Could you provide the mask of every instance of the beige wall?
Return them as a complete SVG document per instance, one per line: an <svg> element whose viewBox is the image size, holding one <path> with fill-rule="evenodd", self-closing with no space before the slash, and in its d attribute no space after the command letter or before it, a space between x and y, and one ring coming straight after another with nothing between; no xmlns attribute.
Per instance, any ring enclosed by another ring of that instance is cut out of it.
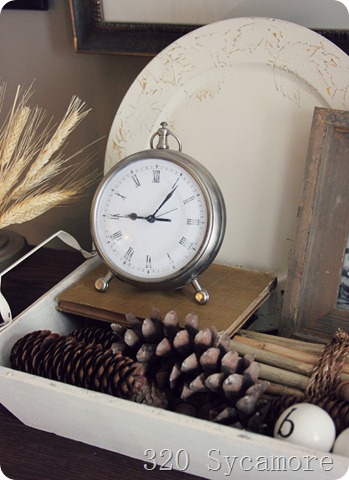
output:
<svg viewBox="0 0 349 480"><path fill-rule="evenodd" d="M1 120L12 102L17 85L29 86L34 80L35 93L29 104L40 106L47 111L47 120L53 116L57 122L61 119L73 95L78 95L92 110L87 117L72 134L67 149L67 156L96 139L104 136L96 148L97 156L95 164L101 173L103 169L105 146L111 124L119 104L128 88L142 68L147 64L149 58L91 54L78 54L74 52L70 13L68 0L49 0L49 11L3 10L0 16L0 78L8 84L6 94L7 105L3 105ZM55 209L32 221L10 228L23 234L31 244L37 244L58 230L63 229L74 235L88 249L91 244L89 229L89 207L96 185L94 185L83 199L70 206L63 206Z"/></svg>

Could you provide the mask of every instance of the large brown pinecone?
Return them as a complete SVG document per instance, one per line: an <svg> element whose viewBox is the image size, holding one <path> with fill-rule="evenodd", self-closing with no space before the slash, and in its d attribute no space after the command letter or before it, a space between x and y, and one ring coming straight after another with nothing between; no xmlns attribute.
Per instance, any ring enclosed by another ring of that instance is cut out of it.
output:
<svg viewBox="0 0 349 480"><path fill-rule="evenodd" d="M167 407L166 395L158 390L154 382L149 380L145 373L145 369L142 364L120 353L115 353L112 348L106 348L98 342L81 341L71 336L62 336L47 330L40 330L28 334L17 341L11 351L10 360L13 368L33 374L85 388L113 395L122 398L163 408ZM115 339L113 333L111 337Z"/></svg>
<svg viewBox="0 0 349 480"><path fill-rule="evenodd" d="M166 393L169 403L169 408L178 412L226 424L244 426L255 411L258 402L268 383L258 379L260 367L252 355L239 356L237 352L231 349L229 335L219 334L214 327L199 330L197 314L188 314L184 321L184 328L180 328L178 316L175 311L168 312L163 319L159 311L154 308L148 318L141 320L131 314L126 315L127 327L113 323L114 339L110 337L110 330L102 331L100 327L85 327L70 334L80 340L101 342L106 348L111 347L145 366L148 377L154 380L161 391Z"/></svg>

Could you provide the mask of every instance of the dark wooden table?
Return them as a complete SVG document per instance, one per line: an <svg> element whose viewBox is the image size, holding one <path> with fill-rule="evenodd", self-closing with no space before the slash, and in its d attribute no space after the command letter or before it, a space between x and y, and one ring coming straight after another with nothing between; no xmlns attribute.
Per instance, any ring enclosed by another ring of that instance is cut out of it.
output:
<svg viewBox="0 0 349 480"><path fill-rule="evenodd" d="M82 480L155 479L178 479L193 480L199 477L177 471L147 471L144 467L145 461L135 460L131 458L44 432L25 426L0 404L0 464L2 472L9 478L15 480ZM46 249L41 249L19 266L4 276L2 282L2 291L11 307L13 314L16 315L77 267L84 260L79 253Z"/></svg>

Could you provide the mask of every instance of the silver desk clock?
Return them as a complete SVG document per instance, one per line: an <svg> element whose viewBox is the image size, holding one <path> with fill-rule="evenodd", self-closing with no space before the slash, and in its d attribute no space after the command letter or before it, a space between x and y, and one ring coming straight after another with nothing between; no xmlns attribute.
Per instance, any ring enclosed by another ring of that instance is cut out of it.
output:
<svg viewBox="0 0 349 480"><path fill-rule="evenodd" d="M179 138L167 128L167 124L163 121L157 132L152 135L149 149L128 156L111 168L99 185L94 197L91 209L91 231L96 250L109 269L108 276L96 280L96 288L101 291L107 290L109 282L114 275L121 280L139 287L157 289L177 289L191 283L195 290L195 300L202 305L210 298L208 292L199 285L198 276L212 263L220 248L224 237L226 222L226 211L223 196L216 181L206 168L194 159L182 153L182 147ZM179 151L170 150L168 144L168 136L174 137L178 143ZM152 146L156 136L159 140L156 149Z"/></svg>

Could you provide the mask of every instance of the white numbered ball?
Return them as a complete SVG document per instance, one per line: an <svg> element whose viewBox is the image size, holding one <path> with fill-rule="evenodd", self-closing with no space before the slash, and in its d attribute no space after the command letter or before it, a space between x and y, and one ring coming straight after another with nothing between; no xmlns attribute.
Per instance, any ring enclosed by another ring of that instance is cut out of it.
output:
<svg viewBox="0 0 349 480"><path fill-rule="evenodd" d="M344 456L349 457L349 428L346 428L346 429L342 431L336 439L334 444L333 447L333 453Z"/></svg>
<svg viewBox="0 0 349 480"><path fill-rule="evenodd" d="M306 403L298 403L286 409L280 416L275 424L274 433L274 437L300 445L316 449L328 453L331 449L335 440L336 432L334 423L331 417L326 411L315 405Z"/></svg>

